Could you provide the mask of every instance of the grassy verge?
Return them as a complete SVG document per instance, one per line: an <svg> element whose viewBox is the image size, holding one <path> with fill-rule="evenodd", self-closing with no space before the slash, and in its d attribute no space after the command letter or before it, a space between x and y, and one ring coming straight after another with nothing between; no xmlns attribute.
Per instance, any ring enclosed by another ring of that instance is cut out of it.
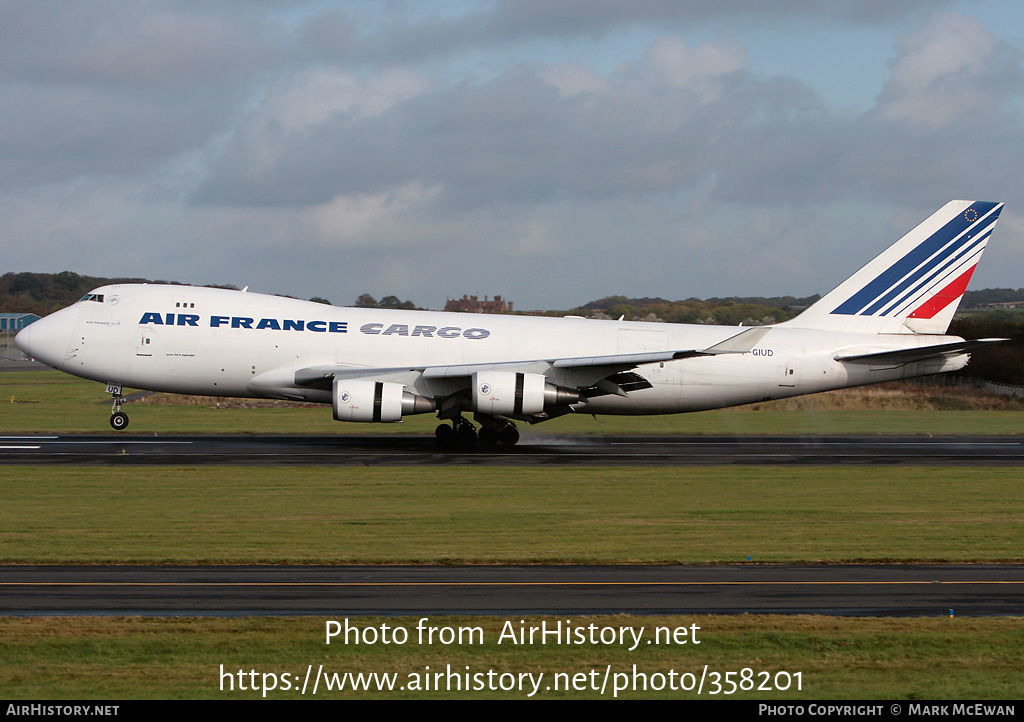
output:
<svg viewBox="0 0 1024 722"><path fill-rule="evenodd" d="M406 645L325 643L325 620L316 618L229 619L192 619L0 618L0 697L7 699L231 699L263 697L262 687L277 684L266 696L272 699L313 699L311 682L304 697L300 691L309 664L330 674L378 672L394 675L394 691L328 691L322 680L315 698L492 698L525 699L534 686L527 680L525 690L487 690L489 670L492 684L512 684L520 673L541 674L537 698L612 698L615 684L626 685L619 698L697 698L696 692L650 688L671 684L695 684L705 667L720 674L718 695L709 674L701 698L787 699L809 701L833 699L881 700L1020 699L1024 693L1019 654L1024 642L1024 619L837 619L824 617L704 616L680 617L570 617L573 626L644 627L644 639L653 639L656 627L698 627L699 645L640 644L630 653L628 644L528 645L497 644L506 619L492 617L430 618L431 626L480 627L483 644L418 644L415 618L395 617L352 620L361 627L404 627L410 635ZM431 678L429 692L407 689L425 683L427 674L440 672L443 689L449 666L463 683L470 673L471 690L436 691L437 678ZM739 687L742 669L752 669L754 683L788 683L789 690L739 689L726 696L728 671ZM598 692L607 669L611 669L605 695ZM238 671L244 671L245 692L239 690ZM573 681L580 688L564 690Z"/></svg>
<svg viewBox="0 0 1024 722"><path fill-rule="evenodd" d="M0 561L9 563L726 563L752 559L764 562L936 561L940 562L1021 561L1020 531L1024 518L1019 469L814 467L554 468L283 468L124 467L118 468L0 467Z"/></svg>
<svg viewBox="0 0 1024 722"><path fill-rule="evenodd" d="M525 442L561 435L596 434L672 435L680 434L1020 434L1024 428L1024 413L1021 404L971 391L927 388L923 391L913 388L876 388L852 390L729 409L680 415L632 417L569 415L532 427L520 424ZM398 424L344 424L333 421L329 407L298 408L285 406L243 408L232 402L220 404L179 403L180 397L159 396L125 407L131 418L130 432L169 434L209 433L360 434L432 434L437 422L433 415L413 416ZM101 385L52 371L0 373L0 433L108 433L109 401Z"/></svg>
<svg viewBox="0 0 1024 722"><path fill-rule="evenodd" d="M602 469L78 468L0 467L0 560L6 563L515 562L643 563L765 561L1024 561L1019 546L1024 509L1017 469L913 468L742 468ZM676 646L512 646L495 644L505 618L432 618L435 625L482 626L486 644L467 646L325 645L323 619L0 618L0 696L9 699L257 698L258 691L221 688L219 671L302 676L310 663L331 672L398 673L398 686L451 665L457 672L544 673L547 686L558 672L589 686L592 672L661 674L680 673L760 671L802 673L802 691L738 691L734 696L762 699L1019 699L1024 691L1019 670L1024 621L1017 619L849 619L742 615L733 617L593 617L571 621L602 626L701 626L702 645ZM922 409L904 402L846 402L842 406L777 404L673 417L569 417L526 431L535 434L1021 433L1024 411ZM132 431L148 433L431 433L436 420L420 416L400 425L340 425L325 408L218 408L157 404L132 407ZM107 432L108 404L99 385L51 372L0 374L0 433ZM321 692L317 697L525 698L522 691ZM415 618L355 619L359 625L415 627ZM542 690L539 697L599 697L594 690ZM620 696L681 698L694 693L647 689ZM300 681L267 697L297 700Z"/></svg>

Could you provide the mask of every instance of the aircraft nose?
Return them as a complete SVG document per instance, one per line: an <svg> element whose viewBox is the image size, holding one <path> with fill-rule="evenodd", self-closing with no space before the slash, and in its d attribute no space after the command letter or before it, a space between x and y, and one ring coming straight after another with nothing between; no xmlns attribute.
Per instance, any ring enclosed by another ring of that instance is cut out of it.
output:
<svg viewBox="0 0 1024 722"><path fill-rule="evenodd" d="M30 348L31 340L31 329L34 324L30 324L16 334L15 343L20 350L28 355L31 355L28 349Z"/></svg>
<svg viewBox="0 0 1024 722"><path fill-rule="evenodd" d="M15 338L16 345L27 355L57 369L62 369L66 359L66 354L77 316L77 310L72 307L58 311L31 324L20 331Z"/></svg>

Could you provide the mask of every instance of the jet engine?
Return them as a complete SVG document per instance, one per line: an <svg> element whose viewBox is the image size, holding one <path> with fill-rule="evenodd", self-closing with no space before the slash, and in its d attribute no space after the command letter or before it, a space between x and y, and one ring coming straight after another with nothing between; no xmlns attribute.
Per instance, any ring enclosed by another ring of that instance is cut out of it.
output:
<svg viewBox="0 0 1024 722"><path fill-rule="evenodd" d="M333 383L332 400L334 419L339 421L362 422L399 422L402 416L433 411L437 404L431 399L408 392L403 384L362 379L335 379Z"/></svg>
<svg viewBox="0 0 1024 722"><path fill-rule="evenodd" d="M523 416L541 413L547 408L578 403L584 400L577 391L556 386L548 382L543 374L522 373L507 371L474 372L472 396L473 410L479 413L502 416Z"/></svg>

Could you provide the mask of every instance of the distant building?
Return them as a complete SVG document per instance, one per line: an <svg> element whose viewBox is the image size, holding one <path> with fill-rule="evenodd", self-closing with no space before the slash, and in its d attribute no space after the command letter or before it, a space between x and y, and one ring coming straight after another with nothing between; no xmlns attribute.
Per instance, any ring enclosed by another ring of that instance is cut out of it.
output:
<svg viewBox="0 0 1024 722"><path fill-rule="evenodd" d="M447 299L444 311L457 311L477 313L492 313L513 312L513 306L512 302L506 302L500 295L496 295L493 300L489 300L486 295L483 301L479 300L478 296L464 294L461 299Z"/></svg>
<svg viewBox="0 0 1024 722"><path fill-rule="evenodd" d="M40 316L30 313L17 313L5 312L0 314L0 332L7 333L15 333L34 322L40 319Z"/></svg>
<svg viewBox="0 0 1024 722"><path fill-rule="evenodd" d="M987 307L991 309L1011 309L1024 308L1024 301L1013 301L1009 302L995 302L987 304Z"/></svg>
<svg viewBox="0 0 1024 722"><path fill-rule="evenodd" d="M15 346L13 338L16 333L40 318L38 315L29 313L16 313L6 312L0 314L0 358L18 360L25 358L24 354Z"/></svg>

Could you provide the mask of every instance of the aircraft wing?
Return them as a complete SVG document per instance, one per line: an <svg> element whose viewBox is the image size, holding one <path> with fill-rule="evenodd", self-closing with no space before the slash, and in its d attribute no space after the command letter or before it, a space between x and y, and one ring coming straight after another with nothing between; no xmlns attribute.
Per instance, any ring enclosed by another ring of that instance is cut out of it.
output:
<svg viewBox="0 0 1024 722"><path fill-rule="evenodd" d="M838 355L834 357L836 361L861 364L902 364L942 357L962 354L991 344L1003 342L1010 339L982 339L941 344L904 349L848 355Z"/></svg>
<svg viewBox="0 0 1024 722"><path fill-rule="evenodd" d="M739 353L748 353L768 332L770 327L752 327L713 346L699 350L685 350L645 353L559 359L550 361L555 368L591 367L596 366L621 366L631 368L642 364L704 356Z"/></svg>
<svg viewBox="0 0 1024 722"><path fill-rule="evenodd" d="M478 364L459 364L440 366L418 366L370 368L336 365L318 365L300 369L295 372L295 384L304 387L330 387L335 378L352 378L397 379L413 374L425 380L454 380L471 378L476 372L495 371L547 374L557 383L580 388L590 387L609 377L645 364L705 356L727 354L748 353L768 332L771 327L751 327L708 348L696 349L551 359L544 359Z"/></svg>

